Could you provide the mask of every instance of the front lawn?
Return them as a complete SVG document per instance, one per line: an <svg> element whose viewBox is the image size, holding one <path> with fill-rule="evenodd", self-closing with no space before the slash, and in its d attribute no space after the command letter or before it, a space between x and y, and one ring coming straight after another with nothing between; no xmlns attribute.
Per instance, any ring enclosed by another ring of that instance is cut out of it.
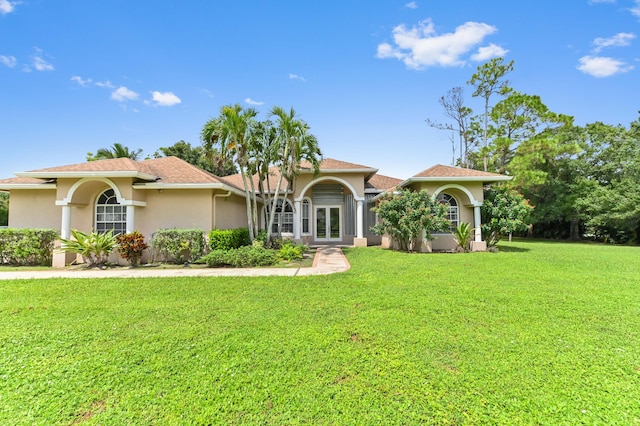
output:
<svg viewBox="0 0 640 426"><path fill-rule="evenodd" d="M425 255L397 253L374 248L347 249L352 270L341 274L305 277L205 278L0 281L0 424L569 424L640 424L640 248L541 242L503 243L500 253L438 254Z"/></svg>

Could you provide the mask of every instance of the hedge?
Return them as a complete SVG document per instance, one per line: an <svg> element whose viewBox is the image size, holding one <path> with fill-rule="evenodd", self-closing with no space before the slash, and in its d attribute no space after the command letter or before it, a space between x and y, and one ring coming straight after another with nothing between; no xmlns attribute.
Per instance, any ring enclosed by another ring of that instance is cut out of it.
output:
<svg viewBox="0 0 640 426"><path fill-rule="evenodd" d="M24 266L51 266L52 262L54 244L59 238L59 234L57 230L53 229L29 228L7 228L5 229L0 229L0 264L6 264Z"/></svg>
<svg viewBox="0 0 640 426"><path fill-rule="evenodd" d="M215 229L211 230L209 234L209 245L212 250L227 250L249 245L251 244L249 231L248 228L238 228L229 230Z"/></svg>
<svg viewBox="0 0 640 426"><path fill-rule="evenodd" d="M204 231L199 229L181 229L174 228L170 229L161 229L152 235L151 244L152 259L155 261L174 262L179 264L187 262L193 262L201 258L205 251L205 244Z"/></svg>

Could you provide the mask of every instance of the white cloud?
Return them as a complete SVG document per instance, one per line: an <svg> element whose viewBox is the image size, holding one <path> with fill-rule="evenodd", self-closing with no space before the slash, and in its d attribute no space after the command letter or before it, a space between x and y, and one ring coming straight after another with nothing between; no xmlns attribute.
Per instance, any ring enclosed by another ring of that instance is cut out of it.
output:
<svg viewBox="0 0 640 426"><path fill-rule="evenodd" d="M306 79L303 77L293 73L290 73L289 75L289 79L295 80L299 80L303 82L306 82Z"/></svg>
<svg viewBox="0 0 640 426"><path fill-rule="evenodd" d="M0 55L0 63L10 68L14 68L17 63L17 62L16 58L12 56L8 56Z"/></svg>
<svg viewBox="0 0 640 426"><path fill-rule="evenodd" d="M493 44L489 44L488 46L484 46L479 48L477 52L471 56L471 59L475 61L482 62L486 61L493 58L504 56L509 52L500 46Z"/></svg>
<svg viewBox="0 0 640 426"><path fill-rule="evenodd" d="M585 56L579 59L580 65L576 68L581 71L594 77L600 78L607 77L617 74L627 72L633 69L634 67L616 59L608 57L589 56Z"/></svg>
<svg viewBox="0 0 640 426"><path fill-rule="evenodd" d="M12 12L17 2L13 2L6 0L0 0L0 14L4 15Z"/></svg>
<svg viewBox="0 0 640 426"><path fill-rule="evenodd" d="M171 106L182 103L181 99L172 92L166 92L152 91L152 98L151 102L152 102L157 106Z"/></svg>
<svg viewBox="0 0 640 426"><path fill-rule="evenodd" d="M633 15L638 18L640 18L640 0L636 0L635 2L635 6L629 9L632 14Z"/></svg>
<svg viewBox="0 0 640 426"><path fill-rule="evenodd" d="M117 87L108 80L107 81L101 82L95 82L95 86L103 88L109 88L111 89Z"/></svg>
<svg viewBox="0 0 640 426"><path fill-rule="evenodd" d="M54 70L54 66L44 59L45 54L42 49L35 47L35 54L31 56L32 62L32 67L38 71L50 71ZM24 70L30 73L31 67L29 66L25 66Z"/></svg>
<svg viewBox="0 0 640 426"><path fill-rule="evenodd" d="M136 100L139 96L139 94L131 90L124 86L120 86L120 87L111 93L111 99L119 102L123 102L129 100Z"/></svg>
<svg viewBox="0 0 640 426"><path fill-rule="evenodd" d="M632 33L619 33L609 38L596 38L593 42L595 46L594 51L596 53L600 52L604 48L608 47L617 46L615 47L624 46L630 46L631 42L636 36Z"/></svg>
<svg viewBox="0 0 640 426"><path fill-rule="evenodd" d="M422 69L433 66L451 67L464 65L466 61L464 57L467 54L487 36L496 32L497 28L489 24L474 22L467 22L457 27L453 33L437 35L432 21L428 19L420 22L416 27L408 29L403 24L395 27L393 31L394 46L388 43L383 43L378 46L377 58L394 58L403 61L408 68L415 69ZM500 47L495 45L489 49L496 51ZM479 51L476 55L480 55Z"/></svg>
<svg viewBox="0 0 640 426"><path fill-rule="evenodd" d="M250 105L259 106L264 104L264 102L257 101L250 99L252 98L247 98L243 101L248 104Z"/></svg>
<svg viewBox="0 0 640 426"><path fill-rule="evenodd" d="M200 91L206 95L210 98L214 98L215 96L210 90L206 89L201 89Z"/></svg>
<svg viewBox="0 0 640 426"><path fill-rule="evenodd" d="M83 87L89 87L92 83L92 79L90 78L86 79L86 80L81 78L80 76L72 76L70 80L75 82L79 85Z"/></svg>
<svg viewBox="0 0 640 426"><path fill-rule="evenodd" d="M410 2L405 4L405 7L412 9L416 9L418 8L418 4L414 1L412 1Z"/></svg>

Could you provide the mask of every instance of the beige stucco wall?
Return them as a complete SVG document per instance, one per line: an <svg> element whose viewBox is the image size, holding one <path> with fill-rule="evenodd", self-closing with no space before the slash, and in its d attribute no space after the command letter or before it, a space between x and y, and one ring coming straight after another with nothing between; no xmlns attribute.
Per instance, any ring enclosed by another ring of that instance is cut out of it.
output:
<svg viewBox="0 0 640 426"><path fill-rule="evenodd" d="M55 205L56 192L55 189L48 190L28 190L12 189L10 193L10 203L8 225L17 228L51 228L60 230L61 224L61 208Z"/></svg>
<svg viewBox="0 0 640 426"><path fill-rule="evenodd" d="M135 191L140 192L146 192L146 207L135 207L135 228L148 238L159 229L172 228L195 228L207 231L211 228L212 208L212 191L208 189L166 189L162 190L152 189Z"/></svg>
<svg viewBox="0 0 640 426"><path fill-rule="evenodd" d="M214 217L212 219L211 229L229 229L246 227L248 226L247 219L246 204L245 197L233 194L227 197L225 192L220 192L215 198L213 202L215 207ZM258 206L258 215L262 210L260 203Z"/></svg>

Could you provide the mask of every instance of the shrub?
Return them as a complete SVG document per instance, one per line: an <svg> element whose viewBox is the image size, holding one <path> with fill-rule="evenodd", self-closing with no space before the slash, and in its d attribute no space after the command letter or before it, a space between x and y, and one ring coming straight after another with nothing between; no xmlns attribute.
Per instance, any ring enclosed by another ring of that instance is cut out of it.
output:
<svg viewBox="0 0 640 426"><path fill-rule="evenodd" d="M53 253L54 243L59 237L58 231L54 229L48 229L26 228L23 229L11 228L0 229L0 264L6 263L13 265L37 266L35 265L51 266Z"/></svg>
<svg viewBox="0 0 640 426"><path fill-rule="evenodd" d="M460 223L452 232L453 237L457 245L457 248L459 251L466 252L469 250L469 244L471 240L473 230L469 223Z"/></svg>
<svg viewBox="0 0 640 426"><path fill-rule="evenodd" d="M139 231L135 231L132 233L117 235L117 247L121 257L126 260L129 261L132 267L137 267L144 251L148 246L144 241L144 237Z"/></svg>
<svg viewBox="0 0 640 426"><path fill-rule="evenodd" d="M159 230L152 236L151 245L152 253L154 260L178 263L193 262L202 257L205 250L205 246L204 231L197 229L174 229L163 229Z"/></svg>
<svg viewBox="0 0 640 426"><path fill-rule="evenodd" d="M73 239L61 239L62 247L65 251L80 254L86 264L90 267L98 265L102 265L106 263L109 256L116 246L116 237L111 229L105 233L99 233L94 231L88 234L82 232L78 230L71 230Z"/></svg>
<svg viewBox="0 0 640 426"><path fill-rule="evenodd" d="M220 249L225 250L237 248L251 244L249 232L248 228L238 228L226 230L217 229L211 230L209 234L209 245L212 250Z"/></svg>
<svg viewBox="0 0 640 426"><path fill-rule="evenodd" d="M226 250L219 249L211 251L203 259L209 267L219 267L223 266L242 267L269 266L276 263L277 257L273 251L259 246L243 246L238 248Z"/></svg>
<svg viewBox="0 0 640 426"><path fill-rule="evenodd" d="M278 252L278 257L286 261L300 260L304 258L304 254L307 250L307 246L295 244L294 242L285 242L282 246Z"/></svg>

